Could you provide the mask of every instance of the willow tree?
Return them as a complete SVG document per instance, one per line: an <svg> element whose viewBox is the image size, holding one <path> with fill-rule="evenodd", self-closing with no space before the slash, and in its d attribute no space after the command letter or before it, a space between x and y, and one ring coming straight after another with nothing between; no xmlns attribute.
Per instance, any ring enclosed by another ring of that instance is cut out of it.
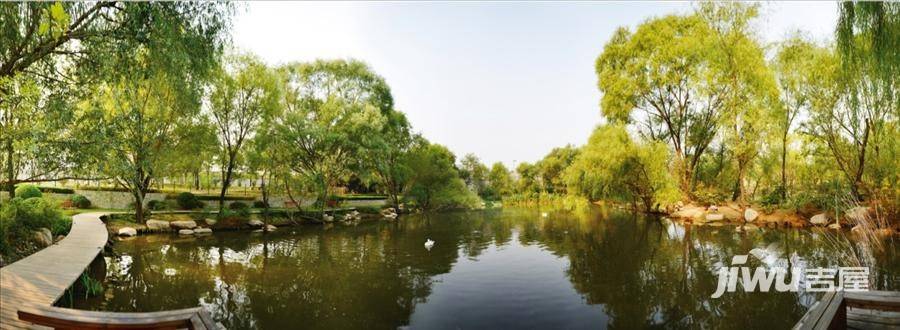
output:
<svg viewBox="0 0 900 330"><path fill-rule="evenodd" d="M373 137L378 135L386 121L384 113L394 106L387 84L364 63L353 60L339 60L329 61L319 60L314 62L289 64L282 69L286 82L284 97L285 113L276 120L275 128L280 140L289 146L286 157L288 166L294 174L314 185L319 210L323 212L333 187L340 178L348 176L351 169L360 167L360 161L363 157L363 149L374 144Z"/></svg>
<svg viewBox="0 0 900 330"><path fill-rule="evenodd" d="M385 124L379 133L371 137L373 141L364 151L365 167L374 173L375 180L387 195L390 202L395 208L399 208L402 195L407 187L407 183L413 170L404 163L404 156L409 153L416 144L417 136L411 133L411 126L404 113L391 109L385 109L381 112L385 115Z"/></svg>
<svg viewBox="0 0 900 330"><path fill-rule="evenodd" d="M716 93L720 100L720 117L724 130L723 141L730 150L737 170L732 199L745 202L748 194L746 178L763 147L764 137L769 135L774 117L772 109L777 105L777 90L773 74L766 62L763 48L756 33L749 23L758 16L758 5L749 5L741 3L716 3L706 2L701 5L698 14L706 23L710 32L707 37L707 43L704 48L711 77L711 89L706 93Z"/></svg>
<svg viewBox="0 0 900 330"><path fill-rule="evenodd" d="M673 202L680 198L679 192L668 171L668 154L665 144L660 141L637 142L633 140L622 124L599 126L592 134L588 142L564 173L564 178L569 192L594 200L614 200L632 204L646 211L652 211L657 204Z"/></svg>
<svg viewBox="0 0 900 330"><path fill-rule="evenodd" d="M179 35L188 36L196 48L222 43L220 32L228 23L230 4L213 3L141 3L106 1L89 2L29 2L7 3L0 5L0 108L8 122L31 123L20 127L30 127L33 136L49 137L41 141L25 139L4 143L6 184L10 188L20 181L40 181L64 179L81 169L92 168L87 160L79 157L87 154L89 130L78 129L79 123L72 105L96 84L108 78L112 61L131 49L167 47L168 36ZM26 110L20 107L20 83L32 80L40 91L40 103ZM11 132L15 128L5 127Z"/></svg>
<svg viewBox="0 0 900 330"><path fill-rule="evenodd" d="M887 184L895 188L898 180L896 172L898 154L896 141L900 138L900 130L897 126L897 120L900 113L900 97L898 90L900 72L900 4L875 2L846 2L841 4L837 33L837 51L840 61L840 83L841 97L837 107L828 111L818 111L814 117L814 134L827 143L839 168L845 173L854 197L864 199L876 189L875 185Z"/></svg>
<svg viewBox="0 0 900 330"><path fill-rule="evenodd" d="M795 127L798 116L802 113L809 113L814 101L823 96L817 86L821 86L822 76L822 67L817 67L817 63L821 62L824 57L831 56L831 50L816 45L802 36L797 34L779 44L778 51L773 62L780 94L780 106L775 108L777 117L776 125L780 136L780 196L783 201L787 198L789 191L787 175L787 167L788 147L790 143L790 134Z"/></svg>
<svg viewBox="0 0 900 330"><path fill-rule="evenodd" d="M247 55L236 55L228 58L222 72L213 81L210 99L209 113L215 125L220 148L219 158L222 172L222 180L219 198L219 209L220 215L224 209L226 194L233 180L233 175L246 142L252 138L260 124L269 120L281 110L281 82L276 72L268 67L257 58Z"/></svg>
<svg viewBox="0 0 900 330"><path fill-rule="evenodd" d="M596 62L599 89L603 94L601 101L602 115L612 122L633 124L644 138L666 142L674 150L674 163L681 190L689 196L695 181L695 169L716 135L716 122L724 104L724 90L710 84L710 68L706 45L708 36L711 32L706 23L696 15L679 16L671 15L651 19L639 25L634 32L622 27L615 32Z"/></svg>
<svg viewBox="0 0 900 330"><path fill-rule="evenodd" d="M213 7L194 7L167 3L146 3L126 8L147 19L126 23L123 33L142 34L153 38L138 38L114 44L108 51L112 55L102 61L97 69L102 75L101 83L97 84L90 98L81 103L80 107L86 118L96 125L91 129L100 132L100 139L94 144L102 164L102 171L133 194L137 221L143 222L144 197L154 182L172 163L166 158L176 151L177 141L187 137L179 136L180 127L192 124L200 110L202 91L218 62L223 46L222 29L217 11L194 10Z"/></svg>

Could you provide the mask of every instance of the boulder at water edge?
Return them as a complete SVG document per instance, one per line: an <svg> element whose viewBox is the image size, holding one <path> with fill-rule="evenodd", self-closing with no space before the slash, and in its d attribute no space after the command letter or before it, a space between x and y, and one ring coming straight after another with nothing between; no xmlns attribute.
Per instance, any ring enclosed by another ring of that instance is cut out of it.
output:
<svg viewBox="0 0 900 330"><path fill-rule="evenodd" d="M705 219L708 221L721 221L724 219L724 215L723 214L715 213L710 213L705 216Z"/></svg>
<svg viewBox="0 0 900 330"><path fill-rule="evenodd" d="M124 228L119 229L118 233L117 233L119 236L132 237L137 235L137 232L135 228L128 227L124 227Z"/></svg>
<svg viewBox="0 0 900 330"><path fill-rule="evenodd" d="M194 234L194 230L188 229L182 229L177 232L181 235L192 235Z"/></svg>
<svg viewBox="0 0 900 330"><path fill-rule="evenodd" d="M278 228L272 225L268 225L265 227L267 232L268 230L269 232L274 231Z"/></svg>
<svg viewBox="0 0 900 330"><path fill-rule="evenodd" d="M758 218L759 214L757 211L751 208L747 208L744 212L744 217L745 221L749 222L753 222L754 221Z"/></svg>
<svg viewBox="0 0 900 330"><path fill-rule="evenodd" d="M197 228L193 230L195 235L196 234L198 235L205 234L210 234L213 232L212 229L208 228Z"/></svg>
<svg viewBox="0 0 900 330"><path fill-rule="evenodd" d="M264 226L265 225L262 221L255 219L248 221L249 222L247 224L251 227L256 228L260 228Z"/></svg>
<svg viewBox="0 0 900 330"><path fill-rule="evenodd" d="M810 218L809 222L815 225L827 225L828 223L828 219L826 215L827 214L821 213Z"/></svg>
<svg viewBox="0 0 900 330"><path fill-rule="evenodd" d="M212 226L216 224L218 220L210 218L207 218L203 220L207 225Z"/></svg>
<svg viewBox="0 0 900 330"><path fill-rule="evenodd" d="M147 228L151 230L162 230L166 231L171 229L170 225L168 221L157 220L151 219L152 220L147 220L145 224L146 224Z"/></svg>
<svg viewBox="0 0 900 330"><path fill-rule="evenodd" d="M195 221L191 220L185 220L183 221L174 221L170 222L170 226L173 228L178 229L192 229L197 227L197 225Z"/></svg>

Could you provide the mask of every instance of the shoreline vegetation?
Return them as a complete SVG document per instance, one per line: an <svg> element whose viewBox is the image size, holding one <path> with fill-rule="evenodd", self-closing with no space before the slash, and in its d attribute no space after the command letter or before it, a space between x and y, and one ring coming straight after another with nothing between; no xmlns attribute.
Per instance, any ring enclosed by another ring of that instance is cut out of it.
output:
<svg viewBox="0 0 900 330"><path fill-rule="evenodd" d="M897 233L900 223L900 79L900 3L841 3L834 40L817 41L797 30L778 42L764 43L754 22L762 20L759 4L701 2L690 12L649 18L634 27L622 27L609 37L595 63L602 121L583 145L555 147L540 161L518 163L512 170L500 161L488 166L472 153L459 158L451 150L417 133L395 101L387 81L359 59L319 60L270 65L254 55L230 48L228 30L234 9L233 3L79 3L6 3L2 22L12 22L0 45L16 45L16 51L0 57L0 206L0 256L12 261L65 235L71 223L66 210L91 208L131 209L136 225L148 227L155 211L206 209L189 230L250 221L251 208L264 215L256 229L269 229L271 211L315 222L354 222L368 214L389 219L405 212L436 212L499 205L574 208L593 202L665 215L695 224L742 222L785 227L829 226L885 235ZM387 207L334 215L345 196L385 196ZM87 191L123 194L115 207Z"/></svg>

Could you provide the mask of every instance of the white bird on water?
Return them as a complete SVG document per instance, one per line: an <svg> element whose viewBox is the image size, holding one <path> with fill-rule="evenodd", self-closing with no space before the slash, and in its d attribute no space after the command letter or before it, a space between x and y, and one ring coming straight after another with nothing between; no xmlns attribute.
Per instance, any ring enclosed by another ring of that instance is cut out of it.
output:
<svg viewBox="0 0 900 330"><path fill-rule="evenodd" d="M429 240L428 238L424 244L424 247L429 250L434 246L435 242L429 238Z"/></svg>

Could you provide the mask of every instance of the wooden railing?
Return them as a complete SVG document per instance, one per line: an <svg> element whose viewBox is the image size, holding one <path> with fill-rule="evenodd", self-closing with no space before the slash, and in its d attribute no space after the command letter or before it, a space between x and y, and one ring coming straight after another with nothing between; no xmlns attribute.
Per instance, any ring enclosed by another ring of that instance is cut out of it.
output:
<svg viewBox="0 0 900 330"><path fill-rule="evenodd" d="M827 292L803 317L794 327L794 329L879 329L900 328L900 292L882 291L842 292Z"/></svg>
<svg viewBox="0 0 900 330"><path fill-rule="evenodd" d="M222 329L221 325L214 322L206 310L201 307L160 312L138 313L122 313L89 311L55 307L34 306L30 307L19 308L17 317L21 320L57 329L194 329L198 330L207 329Z"/></svg>

